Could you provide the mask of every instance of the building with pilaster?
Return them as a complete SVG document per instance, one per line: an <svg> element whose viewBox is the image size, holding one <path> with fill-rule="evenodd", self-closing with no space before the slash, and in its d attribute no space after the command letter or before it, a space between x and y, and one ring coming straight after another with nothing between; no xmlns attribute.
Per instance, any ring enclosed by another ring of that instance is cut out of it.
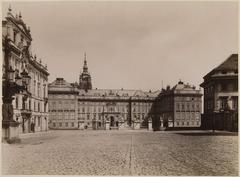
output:
<svg viewBox="0 0 240 177"><path fill-rule="evenodd" d="M201 115L202 103L201 96L202 98L201 89L197 90L195 87L188 84L184 84L181 80L172 88L169 87L171 86L167 86L166 89L162 89L162 90L158 98L159 99L158 104L159 109L160 107L160 124L162 127L185 128L200 127L201 125Z"/></svg>
<svg viewBox="0 0 240 177"><path fill-rule="evenodd" d="M134 129L147 128L152 129L152 119L155 114L152 110L152 106L155 102L155 98L160 92L144 92L140 90L112 89L92 89L91 77L88 71L87 62L85 53L84 58L84 62L83 71L80 75L79 83L68 83L62 78L58 78L53 82L49 86L48 92L49 96L49 106L50 122L49 127L53 129L129 129Z"/></svg>
<svg viewBox="0 0 240 177"><path fill-rule="evenodd" d="M84 58L84 62L83 71L80 75L79 83L68 83L62 78L58 78L49 85L49 106L50 122L49 127L52 129L92 129L97 130L102 129L106 130L121 129L137 129L144 128L157 130L161 127L200 127L201 101L201 95L200 91L181 82L172 89L171 90L153 91L132 90L122 89L92 89L91 77L88 71L87 62L85 53ZM183 109L178 108L180 104L182 108L183 103L187 107Z"/></svg>
<svg viewBox="0 0 240 177"><path fill-rule="evenodd" d="M43 65L41 59L37 59L36 55L33 57L31 49L32 37L30 31L30 27L27 27L20 12L15 17L12 13L12 10L9 6L8 12L6 18L2 22L2 40L3 44L2 51L3 57L4 59L2 68L3 74L2 78L5 79L5 61L8 61L10 67L14 72L15 76L14 83L19 78L24 75L28 75L31 79L27 86L27 91L18 93L14 95L13 105L14 111L13 117L15 121L19 122L19 129L20 133L25 133L39 131L48 131L48 76L49 74L46 65ZM4 41L8 40L8 53L6 53L6 47Z"/></svg>
<svg viewBox="0 0 240 177"><path fill-rule="evenodd" d="M223 130L238 131L238 54L233 54L227 58L224 62L215 68L203 77L204 81L200 86L204 88L204 113L202 117L202 127L205 129L212 129Z"/></svg>

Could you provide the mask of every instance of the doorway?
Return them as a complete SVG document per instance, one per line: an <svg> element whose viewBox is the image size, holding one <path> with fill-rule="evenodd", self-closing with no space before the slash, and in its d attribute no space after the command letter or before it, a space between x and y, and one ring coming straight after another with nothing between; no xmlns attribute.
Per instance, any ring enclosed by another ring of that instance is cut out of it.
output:
<svg viewBox="0 0 240 177"><path fill-rule="evenodd" d="M110 119L110 127L114 128L118 128L118 120L115 120L117 119L113 116L111 116Z"/></svg>

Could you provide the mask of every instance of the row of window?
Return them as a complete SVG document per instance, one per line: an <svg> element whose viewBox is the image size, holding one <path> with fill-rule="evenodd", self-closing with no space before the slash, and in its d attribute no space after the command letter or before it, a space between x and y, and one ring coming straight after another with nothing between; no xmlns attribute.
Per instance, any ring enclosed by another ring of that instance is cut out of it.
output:
<svg viewBox="0 0 240 177"><path fill-rule="evenodd" d="M72 102L65 101L51 102L50 100L49 105L49 109L63 109L61 108L68 109L75 109L75 104L72 100Z"/></svg>
<svg viewBox="0 0 240 177"><path fill-rule="evenodd" d="M190 126L190 124L191 123L191 125L195 125L199 125L199 121L196 122L196 124L195 123L194 121L190 122L176 122L177 127L178 126L182 125L180 126L186 126L184 125L189 126Z"/></svg>
<svg viewBox="0 0 240 177"><path fill-rule="evenodd" d="M186 104L182 103L183 104L177 103L176 105L178 110L185 110L183 109L191 110L189 109L195 110L195 109L199 110L200 108L200 107L199 103L195 104L194 103L190 104L191 103L184 103Z"/></svg>
<svg viewBox="0 0 240 177"><path fill-rule="evenodd" d="M65 95L62 94L60 95L49 95L49 98L54 99L73 99L76 97L74 95L70 94L63 94Z"/></svg>
<svg viewBox="0 0 240 177"><path fill-rule="evenodd" d="M19 102L20 102L19 98L20 100L19 96L16 96L15 101L15 108L18 109L24 109L31 110L35 111L40 112L42 111L41 107L41 103L35 100L33 102L33 109L32 106L32 99L27 100L29 101L24 101L22 97L21 104L22 102L21 108ZM47 104L44 103L43 106L44 110L43 108L43 112L47 112Z"/></svg>
<svg viewBox="0 0 240 177"><path fill-rule="evenodd" d="M34 124L39 127L41 123L41 118L42 117L36 116L34 118ZM18 117L17 115L16 120L18 123L20 120L19 121L19 116ZM46 119L46 118L45 117L45 119ZM22 121L23 121L23 120L22 119ZM20 122L20 123L21 123L22 122Z"/></svg>
<svg viewBox="0 0 240 177"><path fill-rule="evenodd" d="M57 122L53 122L53 127L74 127L74 122L69 123L71 122L63 122L65 123L60 122L56 123Z"/></svg>
<svg viewBox="0 0 240 177"><path fill-rule="evenodd" d="M199 118L200 116L200 112L177 112L175 116L176 118L180 118L183 117L181 118L186 117L190 117L188 118L193 117Z"/></svg>
<svg viewBox="0 0 240 177"><path fill-rule="evenodd" d="M68 110L64 109L66 110L58 109L59 110L52 109L54 110L49 110L49 112L75 112L75 110Z"/></svg>

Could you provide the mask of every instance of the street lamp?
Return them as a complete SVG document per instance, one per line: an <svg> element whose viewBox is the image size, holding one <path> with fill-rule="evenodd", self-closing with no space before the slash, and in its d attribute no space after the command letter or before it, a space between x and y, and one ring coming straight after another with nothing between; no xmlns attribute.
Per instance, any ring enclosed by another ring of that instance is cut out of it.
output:
<svg viewBox="0 0 240 177"><path fill-rule="evenodd" d="M25 72L22 76L22 78L17 74L16 78L15 76L15 72L9 63L11 50L12 50L12 47L10 43L11 39L9 39L8 35L4 40L4 45L3 43L4 51L4 59L5 69L3 75L2 89L3 93L2 98L3 102L2 107L2 115L3 119L2 120L2 141L5 141L9 143L18 142L20 141L18 127L19 123L14 120L13 119L13 107L12 103L13 97L16 93L19 93L27 89L26 84L30 83L29 82L30 76L29 77L25 70Z"/></svg>

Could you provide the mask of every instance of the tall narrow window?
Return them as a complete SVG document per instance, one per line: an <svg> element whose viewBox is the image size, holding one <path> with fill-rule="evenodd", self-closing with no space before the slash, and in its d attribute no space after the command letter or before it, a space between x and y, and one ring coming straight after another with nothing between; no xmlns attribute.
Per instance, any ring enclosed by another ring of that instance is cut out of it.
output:
<svg viewBox="0 0 240 177"><path fill-rule="evenodd" d="M38 88L38 93L37 94L39 98L40 96L40 84L39 82L37 88L38 86L37 90Z"/></svg>
<svg viewBox="0 0 240 177"><path fill-rule="evenodd" d="M13 33L13 42L16 43L16 39L17 33L15 30Z"/></svg>
<svg viewBox="0 0 240 177"><path fill-rule="evenodd" d="M31 110L31 100L29 98L29 110Z"/></svg>
<svg viewBox="0 0 240 177"><path fill-rule="evenodd" d="M42 118L38 117L38 126L40 126L41 119Z"/></svg>
<svg viewBox="0 0 240 177"><path fill-rule="evenodd" d="M40 103L38 103L38 112L40 112Z"/></svg>
<svg viewBox="0 0 240 177"><path fill-rule="evenodd" d="M44 83L43 87L44 95L44 99L46 96L46 85Z"/></svg>
<svg viewBox="0 0 240 177"><path fill-rule="evenodd" d="M18 95L16 98L16 109L18 109Z"/></svg>

